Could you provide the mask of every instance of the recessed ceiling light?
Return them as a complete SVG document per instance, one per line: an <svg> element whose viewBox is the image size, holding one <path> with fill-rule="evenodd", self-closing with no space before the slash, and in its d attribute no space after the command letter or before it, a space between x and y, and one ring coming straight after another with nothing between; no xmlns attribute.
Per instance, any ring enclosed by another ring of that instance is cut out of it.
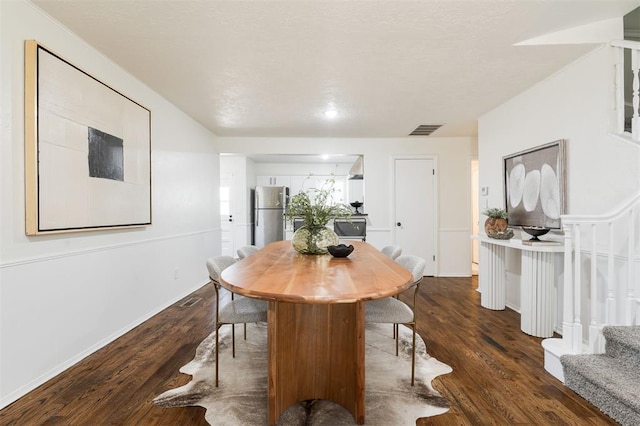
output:
<svg viewBox="0 0 640 426"><path fill-rule="evenodd" d="M330 119L336 118L338 114L337 110L333 109L331 109L324 111L325 118L326 117Z"/></svg>
<svg viewBox="0 0 640 426"><path fill-rule="evenodd" d="M322 156L321 154L321 159L326 161L327 160L331 157L327 154L323 154Z"/></svg>

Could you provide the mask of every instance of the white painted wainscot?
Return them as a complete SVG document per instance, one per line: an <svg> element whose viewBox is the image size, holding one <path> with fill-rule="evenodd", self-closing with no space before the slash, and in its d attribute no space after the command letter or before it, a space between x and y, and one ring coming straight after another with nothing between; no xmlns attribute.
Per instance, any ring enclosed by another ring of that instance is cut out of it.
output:
<svg viewBox="0 0 640 426"><path fill-rule="evenodd" d="M506 250L520 250L521 262L521 270L519 276L520 283L521 329L524 333L537 337L553 337L557 315L557 308L558 286L562 286L561 276L562 262L564 248L560 241L556 244L542 243L535 245L525 245L522 240L515 238L508 240L492 239L483 235L478 235L471 238L480 241L479 266L479 285L481 293L481 306L488 309L497 310L505 310L506 300Z"/></svg>

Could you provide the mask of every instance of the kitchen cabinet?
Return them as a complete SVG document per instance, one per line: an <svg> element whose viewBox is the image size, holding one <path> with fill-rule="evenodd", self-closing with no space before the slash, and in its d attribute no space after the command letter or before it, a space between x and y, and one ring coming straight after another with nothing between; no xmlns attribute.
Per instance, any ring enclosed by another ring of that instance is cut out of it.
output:
<svg viewBox="0 0 640 426"><path fill-rule="evenodd" d="M306 191L313 188L319 189L326 185L327 180L334 180L334 185L333 202L348 204L347 197L347 180L345 176L319 175L313 175L311 176L291 176L291 180L290 195L296 195L301 189Z"/></svg>
<svg viewBox="0 0 640 426"><path fill-rule="evenodd" d="M302 190L306 191L312 188L320 188L329 180L333 179L335 182L334 186L335 190L334 197L334 201L341 203L348 204L348 189L346 176L318 175L295 175L291 176L257 176L257 186L285 186L289 187L289 195L293 196L297 194Z"/></svg>
<svg viewBox="0 0 640 426"><path fill-rule="evenodd" d="M258 186L285 186L290 187L291 183L290 176L257 176L256 182Z"/></svg>
<svg viewBox="0 0 640 426"><path fill-rule="evenodd" d="M305 185L306 176L290 176L290 180L289 193L290 196L293 196L299 193L300 191L309 186L308 183Z"/></svg>

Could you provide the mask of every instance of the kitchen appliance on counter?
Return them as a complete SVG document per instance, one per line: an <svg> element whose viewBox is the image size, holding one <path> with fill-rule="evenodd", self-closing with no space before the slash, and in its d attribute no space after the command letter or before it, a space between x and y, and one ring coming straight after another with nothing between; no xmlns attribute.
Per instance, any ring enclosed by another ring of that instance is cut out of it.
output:
<svg viewBox="0 0 640 426"><path fill-rule="evenodd" d="M253 219L254 227L253 238L253 244L261 248L272 242L285 239L285 214L288 198L288 187L284 186L259 186L255 188L254 197L254 215Z"/></svg>
<svg viewBox="0 0 640 426"><path fill-rule="evenodd" d="M367 220L366 215L361 215L359 218L354 215L347 219L334 219L333 223L334 227L334 231L338 236L340 240L355 240L366 241L366 230Z"/></svg>

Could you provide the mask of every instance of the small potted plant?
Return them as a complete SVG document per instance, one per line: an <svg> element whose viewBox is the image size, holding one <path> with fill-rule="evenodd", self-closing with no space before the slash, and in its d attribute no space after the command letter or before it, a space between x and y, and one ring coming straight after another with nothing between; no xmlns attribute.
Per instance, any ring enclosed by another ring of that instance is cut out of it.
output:
<svg viewBox="0 0 640 426"><path fill-rule="evenodd" d="M339 240L334 231L325 226L329 221L336 218L349 218L352 213L348 206L334 201L333 196L336 191L334 179L329 179L319 188L311 188L307 190L301 190L298 194L291 196L285 216L292 221L295 217L303 219L303 225L293 234L292 245L296 251L306 254L323 254L328 252L327 247L338 244Z"/></svg>
<svg viewBox="0 0 640 426"><path fill-rule="evenodd" d="M513 232L508 227L508 214L505 209L497 208L489 208L482 213L487 217L484 226L486 235L492 238L503 239L508 239L513 236Z"/></svg>

